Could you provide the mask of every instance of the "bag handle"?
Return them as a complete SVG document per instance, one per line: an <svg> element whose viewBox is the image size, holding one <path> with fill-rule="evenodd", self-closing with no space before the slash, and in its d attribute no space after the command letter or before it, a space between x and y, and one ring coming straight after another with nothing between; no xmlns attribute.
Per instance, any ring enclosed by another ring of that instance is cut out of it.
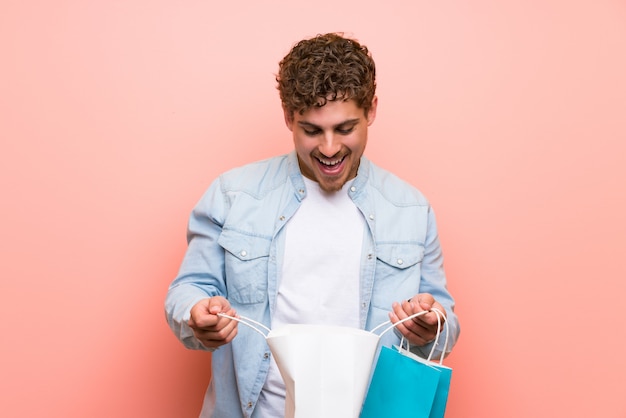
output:
<svg viewBox="0 0 626 418"><path fill-rule="evenodd" d="M244 316L235 317L222 313L218 313L217 316L227 318L238 322L249 327L266 338L271 330L266 326L261 323ZM419 316L426 314L431 311L421 311L399 321L395 324L390 325L390 326L381 332L378 336L381 337L387 332L395 327L399 324L412 319ZM374 333L380 328L386 325L391 323L391 321L386 321L376 327L368 332ZM268 333L265 333L258 328L257 326L264 329Z"/></svg>
<svg viewBox="0 0 626 418"><path fill-rule="evenodd" d="M385 321L368 332L375 334L377 330L389 324L391 324L381 332L378 336L380 338L386 333L400 324L431 312L435 312L438 320L438 326L435 341L427 360L430 361L435 349L438 344L441 330L441 317L444 317L444 323L446 327L446 331L448 331L448 324L445 316L438 308L432 308L431 310L418 312L407 317L393 324L389 321ZM259 322L243 316L235 317L222 313L218 313L217 316L234 320L249 327L261 335L266 339L271 329ZM440 364L442 364L445 351L447 350L449 332L446 332L446 336L444 346L440 360ZM403 335L399 346L402 348L405 340ZM409 348L409 343L407 339L407 352ZM266 331L266 332L261 331L260 327Z"/></svg>
<svg viewBox="0 0 626 418"><path fill-rule="evenodd" d="M217 316L218 316L234 320L242 324L246 325L255 331L260 334L266 339L268 335L271 330L267 327L261 323L246 317L241 316L237 317L230 316L222 313L218 313ZM258 328L257 326L264 329L268 333L265 333Z"/></svg>
<svg viewBox="0 0 626 418"><path fill-rule="evenodd" d="M377 336L381 337L390 330L394 328L398 325L403 323L407 321L426 314L430 312L430 310L422 311L411 315L399 321L392 325L390 320L389 320L382 323L377 326L370 331L372 333L376 333L376 331L386 325L391 324Z"/></svg>
<svg viewBox="0 0 626 418"><path fill-rule="evenodd" d="M441 318L443 318L446 332L443 349L439 360L439 364L443 366L443 361L447 348L449 340L449 325L446 316L440 310L436 308L432 308L431 311L435 312L437 316L438 326L436 336L432 347L428 357L426 361L431 361L433 355L436 347L438 346L441 332ZM405 338L406 337L402 336L400 344L400 348L403 349ZM406 342L407 350L408 352L410 348L410 344L407 338Z"/></svg>

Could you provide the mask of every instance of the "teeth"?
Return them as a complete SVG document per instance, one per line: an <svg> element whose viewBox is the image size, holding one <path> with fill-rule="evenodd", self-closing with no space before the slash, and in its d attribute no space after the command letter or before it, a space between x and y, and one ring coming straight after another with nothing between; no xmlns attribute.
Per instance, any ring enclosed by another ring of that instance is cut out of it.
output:
<svg viewBox="0 0 626 418"><path fill-rule="evenodd" d="M339 164L344 159L340 159L331 161L326 161L319 159L318 160L319 162L327 166L333 166Z"/></svg>

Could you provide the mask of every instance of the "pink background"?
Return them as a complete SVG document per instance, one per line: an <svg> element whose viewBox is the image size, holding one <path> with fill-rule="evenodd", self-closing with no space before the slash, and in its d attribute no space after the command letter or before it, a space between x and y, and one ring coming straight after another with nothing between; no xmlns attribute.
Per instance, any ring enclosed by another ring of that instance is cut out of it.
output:
<svg viewBox="0 0 626 418"><path fill-rule="evenodd" d="M185 251L185 230L188 213L212 179L225 169L292 149L273 79L278 62L296 40L329 31L345 31L369 45L379 66L378 117L371 129L368 157L415 184L429 197L437 212L451 290L457 298L462 329L460 342L447 362L454 370L447 417L626 417L624 303L626 268L626 2L614 0L448 1L410 1L322 0L314 2L248 1L5 1L0 6L0 83L1 297L0 417L197 417L209 373L209 354L184 350L167 328L162 309L163 298Z"/></svg>

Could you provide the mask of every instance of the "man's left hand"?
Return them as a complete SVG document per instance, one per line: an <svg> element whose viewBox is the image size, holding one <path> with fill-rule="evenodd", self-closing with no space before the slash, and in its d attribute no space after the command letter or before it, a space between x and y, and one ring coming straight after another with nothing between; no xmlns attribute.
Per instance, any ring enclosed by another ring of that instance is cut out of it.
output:
<svg viewBox="0 0 626 418"><path fill-rule="evenodd" d="M412 345L423 346L431 342L435 339L437 333L438 323L437 314L433 311L396 325L396 328ZM417 295L406 301L393 303L392 310L389 314L390 320L394 324L403 319L414 314L424 311L428 311L435 308L442 312L445 316L446 312L442 305L437 302L431 294L427 293L423 293ZM441 317L441 325L443 328L444 317Z"/></svg>

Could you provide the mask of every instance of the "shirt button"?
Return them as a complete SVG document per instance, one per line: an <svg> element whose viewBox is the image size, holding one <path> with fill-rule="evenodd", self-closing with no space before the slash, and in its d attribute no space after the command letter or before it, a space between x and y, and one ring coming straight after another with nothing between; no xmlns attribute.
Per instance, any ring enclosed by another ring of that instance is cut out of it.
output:
<svg viewBox="0 0 626 418"><path fill-rule="evenodd" d="M242 257L246 257L247 256L247 252L244 250L243 249L240 253L241 258Z"/></svg>
<svg viewBox="0 0 626 418"><path fill-rule="evenodd" d="M298 190L300 194L304 194L305 192L305 190L304 189L300 189Z"/></svg>
<svg viewBox="0 0 626 418"><path fill-rule="evenodd" d="M362 308L365 309L367 305L366 304L364 301L362 304Z"/></svg>
<svg viewBox="0 0 626 418"><path fill-rule="evenodd" d="M252 402L248 402L247 404L247 408L252 408L253 404Z"/></svg>
<svg viewBox="0 0 626 418"><path fill-rule="evenodd" d="M374 220L374 215L372 214L370 214L369 217L370 220Z"/></svg>
<svg viewBox="0 0 626 418"><path fill-rule="evenodd" d="M349 189L353 192L357 191L356 190L356 187L353 186Z"/></svg>
<svg viewBox="0 0 626 418"><path fill-rule="evenodd" d="M371 260L373 257L373 253L372 255L371 253L367 255L368 260Z"/></svg>
<svg viewBox="0 0 626 418"><path fill-rule="evenodd" d="M269 357L269 353L265 352L263 356L263 358L267 360Z"/></svg>
<svg viewBox="0 0 626 418"><path fill-rule="evenodd" d="M280 221L284 221L285 220L285 216L280 216L279 219Z"/></svg>
<svg viewBox="0 0 626 418"><path fill-rule="evenodd" d="M398 259L397 262L398 265L402 265L403 264L403 260L402 259Z"/></svg>

